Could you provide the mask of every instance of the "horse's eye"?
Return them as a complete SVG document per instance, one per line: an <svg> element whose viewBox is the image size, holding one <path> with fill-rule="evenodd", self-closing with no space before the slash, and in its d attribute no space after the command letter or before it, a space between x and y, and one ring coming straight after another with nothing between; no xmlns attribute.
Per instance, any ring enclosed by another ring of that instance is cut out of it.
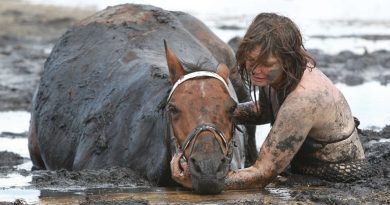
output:
<svg viewBox="0 0 390 205"><path fill-rule="evenodd" d="M179 110L175 105L171 104L169 104L167 108L167 111L172 114L175 114L179 112Z"/></svg>
<svg viewBox="0 0 390 205"><path fill-rule="evenodd" d="M234 104L234 105L230 107L229 113L232 114L233 114L237 107L237 104Z"/></svg>

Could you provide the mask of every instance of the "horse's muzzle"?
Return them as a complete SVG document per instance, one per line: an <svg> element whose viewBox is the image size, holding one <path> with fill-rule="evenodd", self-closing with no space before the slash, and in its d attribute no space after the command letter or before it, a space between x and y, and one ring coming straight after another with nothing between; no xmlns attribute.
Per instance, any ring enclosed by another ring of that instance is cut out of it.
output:
<svg viewBox="0 0 390 205"><path fill-rule="evenodd" d="M222 154L204 155L205 154L191 156L189 160L189 165L193 188L196 193L203 194L218 194L224 189L225 179L229 169L229 160Z"/></svg>
<svg viewBox="0 0 390 205"><path fill-rule="evenodd" d="M218 179L212 178L204 178L200 179L197 179L192 181L193 185L193 190L194 188L195 193L202 194L218 194L222 192L224 188L225 178Z"/></svg>

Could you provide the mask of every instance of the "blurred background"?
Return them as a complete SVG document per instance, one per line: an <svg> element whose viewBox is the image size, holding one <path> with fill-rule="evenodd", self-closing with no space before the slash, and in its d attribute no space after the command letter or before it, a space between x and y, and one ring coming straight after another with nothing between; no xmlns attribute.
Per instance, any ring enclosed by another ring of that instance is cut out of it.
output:
<svg viewBox="0 0 390 205"><path fill-rule="evenodd" d="M118 0L102 1L86 0L82 1L62 0L33 0L15 1L1 0L2 14L2 41L4 45L9 38L1 57L0 67L15 67L22 70L22 75L11 75L9 71L0 71L0 88L20 91L21 95L15 92L13 96L3 96L0 89L0 100L19 104L0 107L3 111L28 109L34 89L37 83L44 62L58 38L72 23L108 6L112 6L125 3L149 4L168 10L182 11L187 12L200 19L226 43L234 37L242 37L254 17L261 12L275 12L289 17L299 26L303 35L306 48L311 51L319 62L318 67L324 71L336 84L342 90L350 104L354 115L360 119L362 128L367 128L378 130L390 123L390 109L387 105L390 100L390 89L387 84L390 79L390 57L388 53L390 46L390 1L382 0L346 0L342 2L335 0L319 0L315 1L305 0L248 0L244 1L222 0L207 1L201 0L189 0L185 1L171 0L134 0L130 1ZM15 118L19 122L0 123L0 131L21 132L26 130L30 113L21 111L12 113L0 112L0 121L8 121ZM13 53L12 49L23 54L19 59L5 59L8 53ZM12 41L25 41L13 46L20 49L12 48ZM31 57L36 59L25 59Z"/></svg>
<svg viewBox="0 0 390 205"><path fill-rule="evenodd" d="M342 2L335 0L319 0L315 1L305 0L248 0L244 1L226 0L216 0L212 1L198 0L188 0L184 1L172 0L134 0L130 1L118 0L100 1L86 0L82 1L54 0L49 1L45 0L29 0L35 4L49 4L80 8L80 7L100 10L110 6L126 3L148 4L160 7L167 10L183 11L189 13L205 22L222 40L227 41L235 36L244 34L246 29L254 17L261 12L273 12L290 17L301 28L302 32L306 38L306 46L309 48L318 48L324 50L325 52L334 54L344 50L350 50L360 53L364 52L365 50L372 51L380 49L388 49L390 45L390 39L377 39L385 36L390 33L390 14L388 10L390 7L390 2L385 0L374 0L370 1L360 0L346 0ZM369 38L370 35L376 36L378 38Z"/></svg>
<svg viewBox="0 0 390 205"><path fill-rule="evenodd" d="M304 37L304 44L317 60L319 68L324 71L344 94L350 104L353 114L361 120L360 128L373 130L377 131L390 124L390 15L390 1L386 0L319 0L315 1L305 0L247 0L243 1L223 0L188 0L184 1L174 0L111 0L107 1L91 0L76 1L68 0L0 0L0 151L8 151L20 154L26 161L17 168L30 169L31 165L27 148L26 134L28 130L32 97L42 72L44 63L51 51L57 40L72 24L106 7L126 3L149 4L168 10L183 11L191 14L201 20L224 41L228 43L232 39L236 37L242 37L254 17L261 12L274 12L289 17L299 26ZM28 184L30 178L16 174L9 178L0 178L0 183L4 188ZM269 125L259 126L257 134L258 147L262 143L269 129ZM5 197L7 193L3 192L0 196Z"/></svg>

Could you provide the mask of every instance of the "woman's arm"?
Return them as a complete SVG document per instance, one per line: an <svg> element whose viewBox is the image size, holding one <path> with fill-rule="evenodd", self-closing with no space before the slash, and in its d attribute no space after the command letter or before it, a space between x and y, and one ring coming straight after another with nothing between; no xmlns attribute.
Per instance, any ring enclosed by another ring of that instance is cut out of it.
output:
<svg viewBox="0 0 390 205"><path fill-rule="evenodd" d="M271 118L270 117L270 112L265 109L265 106L260 103L258 105L258 103L254 101L249 101L251 102L239 103L237 107L234 112L233 115L234 120L239 124L250 124L259 125L269 123Z"/></svg>
<svg viewBox="0 0 390 205"><path fill-rule="evenodd" d="M271 130L261 148L255 164L253 166L235 171L230 171L227 176L225 182L225 189L238 189L263 188L273 180L286 168L300 148L313 126L315 119L320 117L316 108L317 104L313 102L312 97L298 96L296 97L288 96L280 109L274 124ZM172 176L174 180L186 187L191 188L191 181L187 168L179 163L179 157L173 157L171 164Z"/></svg>
<svg viewBox="0 0 390 205"><path fill-rule="evenodd" d="M302 96L296 97L289 96L285 101L281 107L275 122L272 128L260 150L258 157L254 165L245 169L230 172L226 179L226 189L242 189L264 187L269 183L288 166L294 156L298 151L306 138L313 125L315 115L314 110L316 105L310 102L310 98Z"/></svg>

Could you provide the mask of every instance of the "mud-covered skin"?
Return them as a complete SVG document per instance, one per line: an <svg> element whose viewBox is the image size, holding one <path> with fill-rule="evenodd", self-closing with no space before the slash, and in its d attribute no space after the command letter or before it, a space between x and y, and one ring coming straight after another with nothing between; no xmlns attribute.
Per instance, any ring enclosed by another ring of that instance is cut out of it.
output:
<svg viewBox="0 0 390 205"><path fill-rule="evenodd" d="M304 74L296 89L291 92L280 107L272 101L272 97L270 97L276 119L273 126L260 150L256 163L251 167L235 172L230 173L226 181L228 189L237 189L255 187L264 187L269 183L288 166L290 162L298 161L303 164L309 161L314 161L326 163L349 162L347 161L361 160L365 158L363 149L357 133L351 111L344 97L340 92L324 74L316 68L311 71L307 68ZM323 146L317 146L309 151L304 149L300 150L305 141L311 139L323 143Z"/></svg>
<svg viewBox="0 0 390 205"><path fill-rule="evenodd" d="M249 101L251 102L239 103L233 114L234 118L237 123L244 124L265 124L270 122L270 111L265 108L265 104L261 102L259 103L255 103L257 102Z"/></svg>
<svg viewBox="0 0 390 205"><path fill-rule="evenodd" d="M260 47L256 47L256 48L247 54L246 66L247 72L250 76L251 82L255 85L261 87L268 85L275 85L282 82L282 80L284 72L282 68L279 60L273 55L267 58L268 59L264 62L259 63L257 60L257 57L260 53Z"/></svg>

